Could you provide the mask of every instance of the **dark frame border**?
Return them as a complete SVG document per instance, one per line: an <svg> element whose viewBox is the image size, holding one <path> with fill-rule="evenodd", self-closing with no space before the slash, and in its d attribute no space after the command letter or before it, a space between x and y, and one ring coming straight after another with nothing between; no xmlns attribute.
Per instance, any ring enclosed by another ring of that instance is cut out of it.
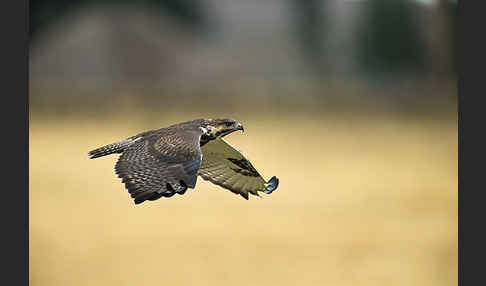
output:
<svg viewBox="0 0 486 286"><path fill-rule="evenodd" d="M25 0L14 0L4 3L1 14L2 24L0 28L4 37L1 46L1 63L3 79L2 83L3 103L2 121L3 125L2 136L3 151L2 161L5 167L2 176L2 187L4 202L1 207L3 220L2 229L2 244L5 249L2 254L5 265L2 275L3 284L20 285L29 285L29 170L28 166L29 154L29 120L28 93L29 89L28 70L29 45L28 28L29 2Z"/></svg>
<svg viewBox="0 0 486 286"><path fill-rule="evenodd" d="M484 95L484 67L485 59L481 57L486 49L483 39L482 32L484 13L483 1L476 1L458 0L457 19L457 26L458 30L456 42L457 46L458 88L458 285L484 285L479 281L484 280L484 261L483 252L480 246L485 240L485 236L480 234L484 224L481 220L484 216L484 202L480 200L478 194L484 191L484 171L483 152L477 152L486 146L486 141L481 136L474 136L474 125L478 125L476 129L478 135L482 135L484 128L484 106L477 100Z"/></svg>

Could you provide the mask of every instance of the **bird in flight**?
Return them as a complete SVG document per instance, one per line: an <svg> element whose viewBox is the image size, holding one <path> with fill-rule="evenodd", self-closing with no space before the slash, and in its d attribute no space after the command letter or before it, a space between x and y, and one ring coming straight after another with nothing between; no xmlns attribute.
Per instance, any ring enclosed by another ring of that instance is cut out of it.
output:
<svg viewBox="0 0 486 286"><path fill-rule="evenodd" d="M244 131L243 125L231 119L222 118L218 119L198 119L144 132L93 150L88 153L91 159L113 154L121 154L115 166L115 171L137 205L147 200L153 201L163 197L170 197L177 193L181 195L185 193L188 187L194 190L198 176L243 197L248 201L249 194L260 196L258 192L271 193L278 187L279 179L275 176L266 182L245 156L222 138L227 135L238 130Z"/></svg>

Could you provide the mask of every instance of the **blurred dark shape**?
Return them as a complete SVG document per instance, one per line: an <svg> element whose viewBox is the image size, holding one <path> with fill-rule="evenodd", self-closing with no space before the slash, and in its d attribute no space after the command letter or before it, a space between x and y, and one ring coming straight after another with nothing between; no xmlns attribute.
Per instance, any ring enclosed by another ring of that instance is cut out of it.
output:
<svg viewBox="0 0 486 286"><path fill-rule="evenodd" d="M306 59L317 72L325 72L326 58L323 54L324 50L323 40L326 26L328 24L325 17L323 17L326 8L326 4L318 0L309 0L305 1L297 0L292 0L292 4L291 6L298 39Z"/></svg>
<svg viewBox="0 0 486 286"><path fill-rule="evenodd" d="M434 9L429 9L424 17L425 20L423 26L428 28L424 36L424 39L426 46L428 66L428 71L436 75L442 75L456 72L456 24L457 4L447 0L440 0Z"/></svg>
<svg viewBox="0 0 486 286"><path fill-rule="evenodd" d="M396 0L340 1L336 0L324 1L301 1L293 0L289 2L291 26L304 60L313 73L332 75L357 73L358 76L385 74L390 75L408 74L414 76L430 75L435 76L450 76L455 73L455 21L457 5L454 1L442 0L432 3L421 3L411 0Z"/></svg>
<svg viewBox="0 0 486 286"><path fill-rule="evenodd" d="M447 23L447 28L449 32L449 41L448 43L450 48L449 54L451 59L451 68L454 73L457 73L457 48L456 44L457 30L456 31L457 25L457 3L452 3L446 0L441 0L441 7L445 6L446 8L448 22Z"/></svg>
<svg viewBox="0 0 486 286"><path fill-rule="evenodd" d="M202 16L200 2L191 0L143 0L139 1L121 0L99 0L95 1L71 0L30 0L30 34L32 40L36 40L39 36L43 32L70 13L83 7L94 4L101 5L130 5L149 6L161 11L166 11L182 24L191 29L201 29L205 22Z"/></svg>
<svg viewBox="0 0 486 286"><path fill-rule="evenodd" d="M366 72L377 73L404 72L425 72L425 49L424 44L418 33L420 27L414 17L420 10L420 6L411 1L399 0L390 1L388 0L368 0L364 9L366 16L365 23L358 35L361 47L358 50L358 59L360 63L360 69Z"/></svg>

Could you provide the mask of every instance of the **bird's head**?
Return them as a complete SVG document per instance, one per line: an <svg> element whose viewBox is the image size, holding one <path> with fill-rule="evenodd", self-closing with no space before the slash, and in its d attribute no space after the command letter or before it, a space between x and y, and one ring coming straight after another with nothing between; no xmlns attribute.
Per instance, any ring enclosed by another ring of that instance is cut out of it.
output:
<svg viewBox="0 0 486 286"><path fill-rule="evenodd" d="M217 119L207 119L205 125L202 129L206 136L212 138L223 137L235 131L239 130L244 131L243 125L232 119L224 118L219 118Z"/></svg>

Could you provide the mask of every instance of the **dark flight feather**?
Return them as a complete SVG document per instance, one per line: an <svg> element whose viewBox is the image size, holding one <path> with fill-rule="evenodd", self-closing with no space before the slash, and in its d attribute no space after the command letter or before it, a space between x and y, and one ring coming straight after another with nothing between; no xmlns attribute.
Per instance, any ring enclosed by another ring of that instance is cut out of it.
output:
<svg viewBox="0 0 486 286"><path fill-rule="evenodd" d="M146 200L154 200L163 196L170 197L177 193L184 194L188 188L194 188L197 180L197 171L201 162L201 153L199 147L199 138L202 132L193 132L181 130L171 130L165 129L141 138L126 149L120 157L115 166L115 171L125 184L128 191L135 200L136 205ZM178 141L186 142L186 144L175 145Z"/></svg>

